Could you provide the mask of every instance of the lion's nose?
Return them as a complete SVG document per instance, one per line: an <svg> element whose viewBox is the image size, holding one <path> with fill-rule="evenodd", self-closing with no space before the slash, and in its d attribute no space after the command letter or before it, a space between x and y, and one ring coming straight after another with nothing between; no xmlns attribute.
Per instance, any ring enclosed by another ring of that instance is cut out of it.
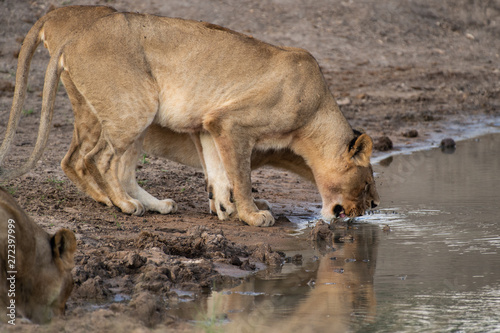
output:
<svg viewBox="0 0 500 333"><path fill-rule="evenodd" d="M372 209L377 207L378 205L378 203L373 200L371 202L371 207Z"/></svg>

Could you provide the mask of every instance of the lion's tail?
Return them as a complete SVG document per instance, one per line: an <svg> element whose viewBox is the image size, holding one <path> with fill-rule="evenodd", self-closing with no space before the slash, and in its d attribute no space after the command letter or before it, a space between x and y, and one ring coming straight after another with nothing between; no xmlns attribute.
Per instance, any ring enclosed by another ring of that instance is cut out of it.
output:
<svg viewBox="0 0 500 333"><path fill-rule="evenodd" d="M24 40L18 58L18 65L16 75L16 83L12 106L5 137L0 148L0 166L3 161L11 146L20 118L22 108L24 104L27 89L27 85L31 61L36 50L41 41L41 31L46 20L38 20L29 31Z"/></svg>
<svg viewBox="0 0 500 333"><path fill-rule="evenodd" d="M62 70L61 62L62 56L62 47L51 56L46 72L44 84L41 116L39 130L37 140L33 151L27 162L19 168L10 170L0 169L0 179L7 180L18 177L28 172L40 158L46 145L49 136L50 124L52 120L55 98L59 80ZM29 31L24 41L19 56L14 97L9 120L4 140L0 149L0 164L2 163L12 143L19 121L27 90L27 83L30 65L34 53L42 39L41 32L43 25L45 21L39 20Z"/></svg>

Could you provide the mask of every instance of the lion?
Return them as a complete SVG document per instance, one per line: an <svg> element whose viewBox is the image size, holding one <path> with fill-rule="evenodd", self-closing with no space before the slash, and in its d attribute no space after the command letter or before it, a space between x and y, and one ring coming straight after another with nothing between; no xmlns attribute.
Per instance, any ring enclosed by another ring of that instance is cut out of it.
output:
<svg viewBox="0 0 500 333"><path fill-rule="evenodd" d="M76 248L76 239L72 231L65 229L61 229L51 236L26 215L16 202L4 189L0 188L0 284L0 306L4 312L1 316L0 322L15 324L16 320L21 316L36 323L46 323L54 316L61 315L65 313L65 304L73 288L73 282L71 271L74 265L73 259Z"/></svg>
<svg viewBox="0 0 500 333"><path fill-rule="evenodd" d="M94 21L117 10L107 6L68 6L53 10L38 20L25 38L20 54L17 74L18 78L9 127L7 131L6 137L0 150L0 161L4 158L11 144L19 119L27 87L27 81L30 63L36 48L41 41L51 54L60 46L67 42L74 34L90 25ZM61 78L66 88L74 110L75 124L72 141L69 149L61 164L63 170L70 180L85 193L101 203L111 206L111 201L87 171L82 158L95 146L100 135L100 126L97 119L88 107L85 101L73 87L71 80L67 74L63 72ZM199 168L204 169L206 176L206 180L212 184L206 187L210 189L209 197L211 212L216 213L221 220L227 219L235 213L235 208L230 196L230 186L226 176L221 171L220 165L208 173L205 166L199 137L192 142L192 136L175 133L164 128L159 131L151 130L146 133L146 141L163 156L178 162ZM137 184L133 168L123 166L120 178L129 185L129 193L137 199L137 192L145 193L147 200L141 200L146 209L163 213L168 213L174 211L169 206L146 193ZM149 137L157 138L159 134L163 134L162 140L168 139L170 149L165 149L164 145L158 145L147 139ZM268 203L263 200L255 200L256 205L263 209L269 209ZM263 153L270 158L274 158L279 164L283 153L276 155ZM129 149L129 160L133 160L139 150ZM302 174L309 173L307 178L311 179L310 170L304 170ZM144 148L149 151L147 143ZM291 165L294 170L298 167ZM305 163L300 164L306 168Z"/></svg>
<svg viewBox="0 0 500 333"><path fill-rule="evenodd" d="M134 161L128 155L136 157L144 137L153 125L191 138L198 152L210 151L209 160L220 166L232 191L230 201L234 201L240 219L251 225L266 226L275 223L271 213L259 210L252 199L250 176L252 153L287 152L303 161L318 187L323 200L322 214L327 218L344 215L355 216L363 213L372 197L372 204L378 202L369 161L373 143L367 134L356 135L340 111L325 83L318 64L309 52L301 49L274 46L233 31L207 23L149 15L113 12L100 18L52 52L45 81L40 132L33 154L24 166L13 172L5 172L6 177L28 171L40 156L47 139L48 128L53 110L55 86L61 74L74 108L75 100L94 116L100 126L97 141L91 142L91 149L80 159L106 197L101 202L110 201L126 213L142 214L145 205L129 195L135 184ZM202 165L208 160L199 154ZM165 201L173 210L174 202Z"/></svg>

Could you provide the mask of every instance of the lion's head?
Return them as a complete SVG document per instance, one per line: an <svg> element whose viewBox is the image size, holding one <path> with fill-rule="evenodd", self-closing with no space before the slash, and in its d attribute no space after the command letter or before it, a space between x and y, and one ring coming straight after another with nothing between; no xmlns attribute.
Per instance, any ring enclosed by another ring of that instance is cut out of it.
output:
<svg viewBox="0 0 500 333"><path fill-rule="evenodd" d="M363 215L367 209L374 208L380 203L380 199L376 189L370 158L372 151L373 143L370 137L365 134L360 134L355 137L348 146L341 157L341 163L337 164L329 176L329 180L322 187L323 206L322 215L328 219L347 216L352 217Z"/></svg>
<svg viewBox="0 0 500 333"><path fill-rule="evenodd" d="M72 231L65 229L61 229L51 236L40 227L29 217L25 213L17 203L4 189L0 187L0 262L5 264L0 269L0 305L8 313L0 318L0 322L13 321L19 315L36 323L45 323L55 316L64 314L66 302L73 288L73 281L71 271L74 265L74 254L76 250L76 238Z"/></svg>

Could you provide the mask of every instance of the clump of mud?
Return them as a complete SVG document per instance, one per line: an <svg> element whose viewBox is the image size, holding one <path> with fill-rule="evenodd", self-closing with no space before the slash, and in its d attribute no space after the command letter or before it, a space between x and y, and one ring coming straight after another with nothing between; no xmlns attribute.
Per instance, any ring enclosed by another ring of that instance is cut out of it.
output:
<svg viewBox="0 0 500 333"><path fill-rule="evenodd" d="M261 244L257 246L252 255L252 257L259 261L271 266L279 266L283 264L285 259L285 253L278 251L279 252L274 252L269 244Z"/></svg>
<svg viewBox="0 0 500 333"><path fill-rule="evenodd" d="M145 231L130 239L125 239L116 249L112 246L96 249L77 256L74 272L75 288L73 294L73 307L87 303L108 304L104 306L117 313L129 313L131 317L137 318L148 327L154 327L168 319L165 311L168 306L179 302L179 296L176 291L181 290L192 292L193 299L215 288L240 283L240 278L224 275L213 267L217 264L231 265L235 270L250 271L256 270L256 263L263 263L272 266L280 266L284 261L284 253L273 251L269 245L263 244L250 248L228 241L222 230L210 229L204 226L195 226L180 234L160 233Z"/></svg>
<svg viewBox="0 0 500 333"><path fill-rule="evenodd" d="M351 219L341 218L343 219L336 219L329 223L328 223L321 219L317 220L315 227L311 231L309 238L310 240L318 245L320 249L325 248L332 247L336 243L349 243L354 241L354 237L352 232L353 228Z"/></svg>
<svg viewBox="0 0 500 333"><path fill-rule="evenodd" d="M414 138L418 137L419 134L417 130L413 129L407 131L402 133L402 136L409 138Z"/></svg>
<svg viewBox="0 0 500 333"><path fill-rule="evenodd" d="M456 145L455 141L451 138L446 138L442 140L440 144L440 147L445 148L454 148Z"/></svg>
<svg viewBox="0 0 500 333"><path fill-rule="evenodd" d="M140 320L148 327L153 327L159 324L165 320L166 314L166 303L163 297L154 293L148 292L142 292L138 293L130 303L130 308L132 315Z"/></svg>
<svg viewBox="0 0 500 333"><path fill-rule="evenodd" d="M446 138L442 140L440 144L441 151L446 154L452 154L455 152L456 146L456 142L451 138Z"/></svg>
<svg viewBox="0 0 500 333"><path fill-rule="evenodd" d="M313 241L324 241L329 242L331 243L333 239L333 231L330 224L320 219L321 220L318 220L315 226L311 231L310 235L310 239Z"/></svg>

